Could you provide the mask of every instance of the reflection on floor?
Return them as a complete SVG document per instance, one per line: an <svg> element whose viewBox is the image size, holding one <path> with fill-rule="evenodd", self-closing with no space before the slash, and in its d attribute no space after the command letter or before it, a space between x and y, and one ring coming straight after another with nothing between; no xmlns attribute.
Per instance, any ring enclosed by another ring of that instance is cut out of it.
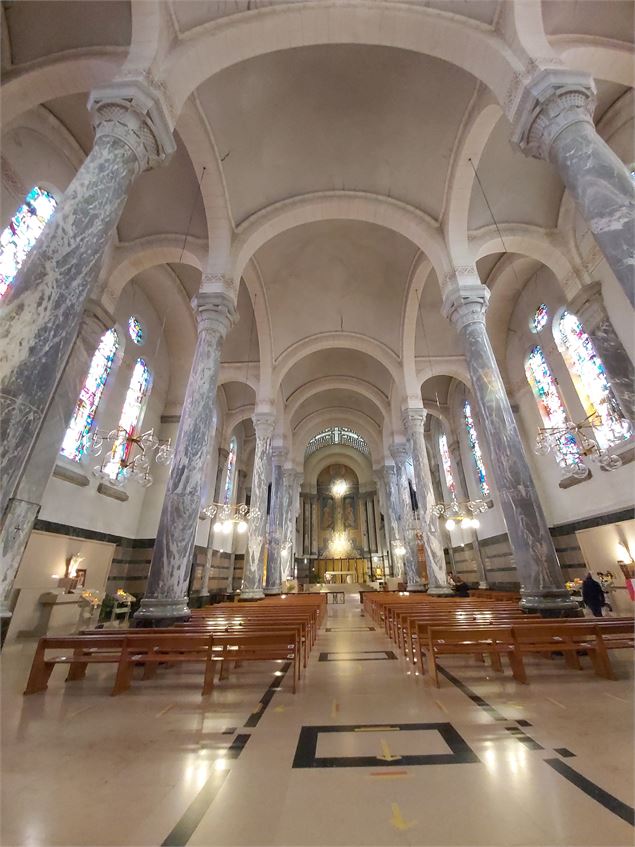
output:
<svg viewBox="0 0 635 847"><path fill-rule="evenodd" d="M283 663L245 667L217 687L209 702L202 703L198 672L178 671L141 683L119 698L109 698L113 669L90 668L86 681L64 685L62 668L55 669L47 694L21 697L35 645L10 646L3 653L2 845L495 845L628 845L633 843L632 682L631 656L614 660L620 680L612 683L587 672L566 671L558 661L531 663L530 686L519 686L509 675L496 677L470 662L447 660L440 690L406 672L383 633L362 617L358 598L349 596L345 605L332 607L296 696L291 693Z"/></svg>

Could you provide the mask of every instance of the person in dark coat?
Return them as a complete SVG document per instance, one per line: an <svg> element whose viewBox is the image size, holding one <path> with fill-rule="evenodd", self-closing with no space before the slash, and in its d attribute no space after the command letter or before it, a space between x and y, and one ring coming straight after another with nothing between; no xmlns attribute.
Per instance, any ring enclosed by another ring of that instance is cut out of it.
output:
<svg viewBox="0 0 635 847"><path fill-rule="evenodd" d="M589 571L582 584L582 596L584 603L591 611L595 617L602 617L602 607L605 603L605 595L599 582L593 578L592 574Z"/></svg>
<svg viewBox="0 0 635 847"><path fill-rule="evenodd" d="M469 597L469 586L462 579L459 575L453 575L452 587L455 594L461 597Z"/></svg>

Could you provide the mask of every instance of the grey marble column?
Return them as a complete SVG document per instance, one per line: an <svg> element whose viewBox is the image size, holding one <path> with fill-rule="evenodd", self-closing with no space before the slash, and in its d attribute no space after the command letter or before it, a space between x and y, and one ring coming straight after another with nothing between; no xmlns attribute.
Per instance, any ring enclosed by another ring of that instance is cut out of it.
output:
<svg viewBox="0 0 635 847"><path fill-rule="evenodd" d="M443 546L440 535L439 521L433 510L435 503L430 469L424 435L424 428L426 413L422 407L405 409L402 414L402 421L409 444L413 462L418 508L428 573L428 594L452 595L452 589L448 586Z"/></svg>
<svg viewBox="0 0 635 847"><path fill-rule="evenodd" d="M389 498L387 492L387 475L389 471L388 465L381 470L373 472L376 483L380 509L384 517L384 538L386 546L386 552L389 556L394 574L397 577L397 567L396 558L393 551L393 521L391 517Z"/></svg>
<svg viewBox="0 0 635 847"><path fill-rule="evenodd" d="M592 118L596 103L595 82L586 74L568 71L546 70L539 73L527 87L521 98L513 120L513 138L527 155L548 160L554 165L630 302L635 307L635 187L626 167L596 131Z"/></svg>
<svg viewBox="0 0 635 847"><path fill-rule="evenodd" d="M469 500L468 486L461 454L459 441L458 440L448 444L448 450L456 472L455 478L457 489L457 495L459 500L465 501ZM477 532L474 528L467 531L471 540L472 546L477 573L479 581L479 588L488 588L489 584L483 555L481 550Z"/></svg>
<svg viewBox="0 0 635 847"><path fill-rule="evenodd" d="M206 558L201 580L201 584L199 592L199 596L204 599L209 597L209 581L213 560L214 519L211 519L209 528L206 552ZM221 447L218 450L218 457L213 497L213 503L219 503L221 486L223 473L225 469L228 455L228 450Z"/></svg>
<svg viewBox="0 0 635 847"><path fill-rule="evenodd" d="M245 494L246 479L247 475L245 470L239 469L237 472L236 503L241 504L245 503L246 498ZM235 548L235 535L230 560L227 579L227 585L226 589L228 594L233 594L233 585L235 565L235 559L236 555Z"/></svg>
<svg viewBox="0 0 635 847"><path fill-rule="evenodd" d="M418 557L415 522L415 517L412 507L406 464L409 454L408 448L404 445L395 444L390 447L390 452L395 464L396 494L399 500L401 535L405 549L405 554L403 558L405 580L407 590L422 590L424 586L418 567Z"/></svg>
<svg viewBox="0 0 635 847"><path fill-rule="evenodd" d="M197 300L198 333L193 362L190 373L158 528L145 595L134 620L145 621L175 620L189 616L186 594L193 556L197 523L201 507L201 491L214 416L218 378L223 342L236 317L233 300L229 292L199 293Z"/></svg>
<svg viewBox="0 0 635 847"><path fill-rule="evenodd" d="M635 423L635 367L618 336L609 317L603 300L601 282L595 282L582 288L569 303L568 307L582 323L604 365L612 388L626 417ZM632 271L635 276L635 263Z"/></svg>
<svg viewBox="0 0 635 847"><path fill-rule="evenodd" d="M285 448L277 446L272 448L272 481L268 544L267 571L264 591L265 595L276 595L281 593L282 573L281 551L284 511L284 465L288 452Z"/></svg>
<svg viewBox="0 0 635 847"><path fill-rule="evenodd" d="M256 517L249 521L248 547L245 559L241 592L241 600L263 599L264 595L262 588L263 578L261 563L261 554L266 535L267 521L267 493L271 462L271 438L276 420L272 414L256 413L253 418L256 437L250 509L257 510Z"/></svg>
<svg viewBox="0 0 635 847"><path fill-rule="evenodd" d="M428 460L430 468L433 489L433 493L436 503L444 502L445 496L441 481L441 471L437 451L434 447L431 451L428 443ZM443 545L447 548L449 563L449 572L454 574L456 571L454 552L449 531L445 528L443 520L439 519L439 526ZM448 568L445 569L447 574Z"/></svg>
<svg viewBox="0 0 635 847"><path fill-rule="evenodd" d="M141 171L164 160L175 148L166 115L156 94L145 85L126 83L94 94L91 99L96 131L95 143L18 274L4 301L0 335L0 515L14 491L78 333L84 306L97 281L103 256L126 201L132 182Z"/></svg>
<svg viewBox="0 0 635 847"><path fill-rule="evenodd" d="M496 457L491 469L496 486L521 586L521 607L530 610L539 610L544 614L565 614L576 611L577 605L564 586L564 579L542 507L533 481L513 414L485 327L485 315L490 291L480 283L473 269L460 286L456 280L447 286L444 301L445 312L457 329L462 341L472 384L475 399L491 456Z"/></svg>
<svg viewBox="0 0 635 847"><path fill-rule="evenodd" d="M284 469L283 474L282 532L281 555L281 580L283 584L293 577L293 557L296 505L294 499L297 473L292 469Z"/></svg>
<svg viewBox="0 0 635 847"><path fill-rule="evenodd" d="M58 457L61 444L73 413L93 356L103 334L114 325L114 318L98 303L90 300L84 312L78 336L73 347L16 490L5 511L0 532L0 616L9 616L8 605L15 577L34 524L40 509L43 496Z"/></svg>

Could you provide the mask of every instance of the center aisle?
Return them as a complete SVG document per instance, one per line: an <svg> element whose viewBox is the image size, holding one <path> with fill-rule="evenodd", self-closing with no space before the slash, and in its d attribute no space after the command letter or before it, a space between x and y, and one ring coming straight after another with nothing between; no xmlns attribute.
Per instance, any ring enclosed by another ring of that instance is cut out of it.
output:
<svg viewBox="0 0 635 847"><path fill-rule="evenodd" d="M346 606L331 606L296 696L291 693L286 682L257 711L256 725L247 721L240 754L219 786L192 808L164 844L220 845L323 845L466 844L629 844L632 828L572 786L542 760L555 754L539 744L520 743L517 720L496 717L447 680L439 691L406 672L387 637L362 615L358 595L348 595Z"/></svg>

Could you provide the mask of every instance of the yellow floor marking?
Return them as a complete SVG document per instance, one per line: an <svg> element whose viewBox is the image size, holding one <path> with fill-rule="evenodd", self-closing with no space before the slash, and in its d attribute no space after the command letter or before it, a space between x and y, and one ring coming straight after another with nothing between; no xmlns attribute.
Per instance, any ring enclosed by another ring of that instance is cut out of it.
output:
<svg viewBox="0 0 635 847"><path fill-rule="evenodd" d="M92 705L88 705L81 708L68 715L69 720L70 719L74 718L80 714L94 707Z"/></svg>
<svg viewBox="0 0 635 847"><path fill-rule="evenodd" d="M417 822L415 821L406 822L403 817L400 807L397 803L391 803L391 810L392 814L390 822L397 830L404 831L413 828Z"/></svg>
<svg viewBox="0 0 635 847"><path fill-rule="evenodd" d="M628 703L629 701L625 699L609 693L607 692L603 692L605 695L613 699L617 700L621 702Z"/></svg>
<svg viewBox="0 0 635 847"><path fill-rule="evenodd" d="M279 705L274 708L273 711L278 713L286 711L286 709L287 707L283 705Z"/></svg>
<svg viewBox="0 0 635 847"><path fill-rule="evenodd" d="M169 711L174 708L176 704L174 703L169 705L159 712L155 717L158 718L162 717L164 715Z"/></svg>
<svg viewBox="0 0 635 847"><path fill-rule="evenodd" d="M435 699L435 704L444 712L447 714L448 714L448 710L447 709L440 701L436 700Z"/></svg>
<svg viewBox="0 0 635 847"><path fill-rule="evenodd" d="M547 697L545 699L551 702L557 706L561 708L566 710L566 706L551 698Z"/></svg>
<svg viewBox="0 0 635 847"><path fill-rule="evenodd" d="M332 718L336 718L339 710L339 704L334 700L332 701L331 716Z"/></svg>
<svg viewBox="0 0 635 847"><path fill-rule="evenodd" d="M387 727L383 726L373 726L371 727L358 727L353 730L356 732L378 732L395 731L399 731L400 727L390 726Z"/></svg>
<svg viewBox="0 0 635 847"><path fill-rule="evenodd" d="M401 759L402 757L398 755L394 755L391 753L390 748L386 740L384 738L380 739L381 755L377 756L377 760L388 761L393 761Z"/></svg>
<svg viewBox="0 0 635 847"><path fill-rule="evenodd" d="M369 775L372 777L403 778L408 776L407 771L400 771L392 770L390 771L371 772Z"/></svg>

